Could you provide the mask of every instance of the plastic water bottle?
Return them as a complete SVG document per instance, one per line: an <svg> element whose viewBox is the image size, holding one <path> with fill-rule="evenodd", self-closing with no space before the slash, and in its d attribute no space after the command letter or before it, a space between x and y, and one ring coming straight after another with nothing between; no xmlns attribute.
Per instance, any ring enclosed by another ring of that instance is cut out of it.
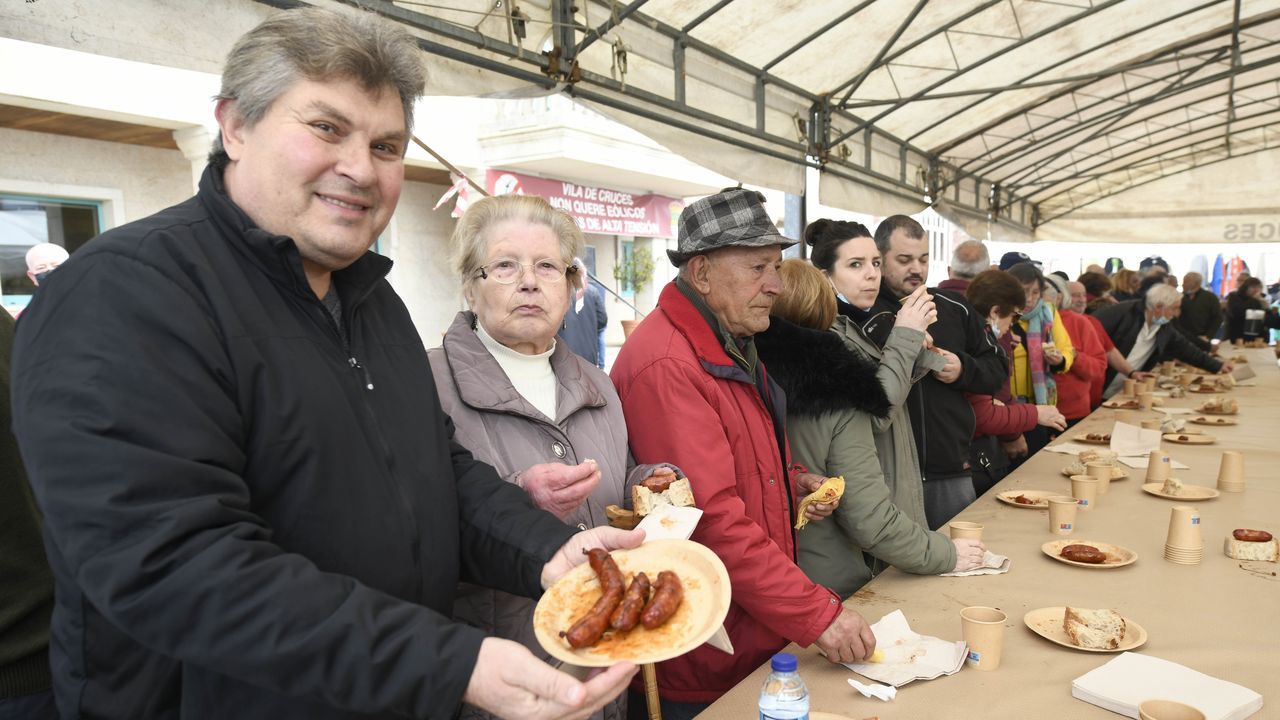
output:
<svg viewBox="0 0 1280 720"><path fill-rule="evenodd" d="M810 699L807 688L797 672L797 657L789 653L779 653L773 656L771 663L771 671L762 689L759 700L759 720L809 720Z"/></svg>

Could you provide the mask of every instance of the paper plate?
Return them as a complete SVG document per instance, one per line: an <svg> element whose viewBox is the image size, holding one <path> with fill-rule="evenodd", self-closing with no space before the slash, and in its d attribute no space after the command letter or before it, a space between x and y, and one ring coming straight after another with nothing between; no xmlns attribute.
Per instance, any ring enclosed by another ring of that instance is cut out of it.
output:
<svg viewBox="0 0 1280 720"><path fill-rule="evenodd" d="M1140 402L1136 399L1116 400L1112 399L1107 401L1102 404L1103 407L1111 409L1123 409L1136 410L1140 409Z"/></svg>
<svg viewBox="0 0 1280 720"><path fill-rule="evenodd" d="M1238 421L1234 419L1220 416L1212 418L1201 416L1189 418L1189 422L1202 425L1233 426L1238 424Z"/></svg>
<svg viewBox="0 0 1280 720"><path fill-rule="evenodd" d="M1236 415L1237 411L1226 412L1218 410L1212 410L1205 408L1202 404L1202 406L1195 408L1195 412L1202 413L1206 415L1219 415L1223 416L1228 415Z"/></svg>
<svg viewBox="0 0 1280 720"><path fill-rule="evenodd" d="M1028 628L1045 639L1065 647L1086 652L1103 653L1116 653L1134 649L1143 645L1147 640L1147 633L1145 629L1132 620L1122 615L1126 625L1126 633L1116 649L1101 649L1081 647L1072 643L1063 627L1065 612L1064 606L1042 608L1030 611L1024 617L1024 622Z"/></svg>
<svg viewBox="0 0 1280 720"><path fill-rule="evenodd" d="M1048 509L1047 498L1052 497L1064 496L1064 492L1057 492L1041 490L1009 490L995 494L997 500L1015 507L1026 509ZM1016 502L1012 499L1020 495L1025 496L1029 499L1035 500L1036 504L1028 504Z"/></svg>
<svg viewBox="0 0 1280 720"><path fill-rule="evenodd" d="M1180 493L1175 495L1163 492L1163 483L1147 483L1142 485L1143 491L1153 495L1168 499L1192 501L1205 500L1218 497L1221 493L1216 489L1203 486L1184 484Z"/></svg>
<svg viewBox="0 0 1280 720"><path fill-rule="evenodd" d="M1204 434L1182 433L1168 433L1161 436L1163 440L1179 444L1199 445L1216 444L1216 438L1210 435Z"/></svg>
<svg viewBox="0 0 1280 720"><path fill-rule="evenodd" d="M1118 481L1127 479L1131 476L1126 471L1119 467L1113 467L1111 481ZM1068 477L1079 474L1082 475L1088 472L1079 472L1081 473L1071 472L1071 467L1065 467L1061 469L1061 475Z"/></svg>
<svg viewBox="0 0 1280 720"><path fill-rule="evenodd" d="M1081 434L1073 437L1072 440L1075 442L1086 444L1110 446L1110 436L1107 440L1089 439L1087 434Z"/></svg>
<svg viewBox="0 0 1280 720"><path fill-rule="evenodd" d="M1212 386L1192 385L1187 388L1188 393L1205 394L1221 394L1226 391L1216 386Z"/></svg>
<svg viewBox="0 0 1280 720"><path fill-rule="evenodd" d="M1133 563L1139 558L1135 552L1124 547L1108 543L1088 540L1063 539L1044 543L1041 548L1044 553L1053 559L1067 564L1090 569L1111 569L1128 565ZM1107 555L1107 560L1099 564L1083 563L1066 559L1060 555L1062 548L1074 544L1088 545L1098 549Z"/></svg>
<svg viewBox="0 0 1280 720"><path fill-rule="evenodd" d="M615 550L612 555L628 584L635 573L644 571L653 582L662 570L674 571L682 582L684 593L683 602L667 623L651 631L639 626L626 633L607 632L597 645L574 650L558 633L567 630L593 606L602 594L595 573L585 561L564 576L543 594L534 611L533 621L535 636L543 648L555 658L579 667L607 667L624 660L639 664L659 662L683 655L706 642L721 626L727 614L731 597L730 581L723 563L713 552L701 544L686 540L667 539L648 542L633 550Z"/></svg>

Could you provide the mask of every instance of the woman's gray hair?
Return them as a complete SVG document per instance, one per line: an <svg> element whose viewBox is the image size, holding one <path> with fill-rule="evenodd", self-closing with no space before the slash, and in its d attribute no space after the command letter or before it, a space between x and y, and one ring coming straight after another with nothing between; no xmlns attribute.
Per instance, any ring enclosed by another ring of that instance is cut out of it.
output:
<svg viewBox="0 0 1280 720"><path fill-rule="evenodd" d="M319 82L343 79L354 81L370 92L393 88L401 99L407 133L412 129L414 105L425 89L425 71L420 50L414 38L402 28L368 11L337 12L318 8L303 8L278 12L241 37L229 53L222 77L221 89L215 99L233 101L233 111L250 128L262 119L276 100L301 78ZM223 163L227 160L220 133L213 143L210 162Z"/></svg>
<svg viewBox="0 0 1280 720"><path fill-rule="evenodd" d="M1045 290L1049 290L1051 285L1052 290L1056 292L1057 296L1055 304L1057 310L1070 310L1072 303L1071 298L1066 286L1067 282L1057 275L1050 274L1043 276L1047 286Z"/></svg>
<svg viewBox="0 0 1280 720"><path fill-rule="evenodd" d="M1163 283L1158 283L1150 288L1147 292L1145 298L1145 308L1152 308L1162 305L1167 307L1181 303L1182 294L1175 288Z"/></svg>
<svg viewBox="0 0 1280 720"><path fill-rule="evenodd" d="M489 239L486 234L491 227L507 220L517 220L549 227L559 241L560 259L571 267L575 265L574 259L583 254L585 242L582 232L574 219L567 213L552 206L544 198L528 195L505 195L484 198L471 204L457 223L451 238L452 250L452 266L465 285L475 281L478 277L477 272L486 260ZM580 268L569 274L569 286L582 287L585 280L585 271Z"/></svg>

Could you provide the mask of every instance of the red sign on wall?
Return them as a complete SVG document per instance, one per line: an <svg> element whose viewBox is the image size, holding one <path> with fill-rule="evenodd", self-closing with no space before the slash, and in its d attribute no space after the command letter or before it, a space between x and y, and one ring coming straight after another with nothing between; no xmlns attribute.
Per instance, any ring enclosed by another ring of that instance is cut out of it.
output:
<svg viewBox="0 0 1280 720"><path fill-rule="evenodd" d="M492 195L518 194L535 195L545 198L551 205L570 213L585 233L612 234L664 238L675 238L678 217L683 208L681 200L654 194L641 195L592 186L531 176L503 170L486 170L486 188Z"/></svg>

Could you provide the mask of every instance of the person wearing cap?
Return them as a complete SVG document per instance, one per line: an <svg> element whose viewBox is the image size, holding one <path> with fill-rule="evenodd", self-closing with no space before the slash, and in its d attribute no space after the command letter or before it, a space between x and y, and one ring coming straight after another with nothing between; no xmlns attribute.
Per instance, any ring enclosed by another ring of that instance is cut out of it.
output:
<svg viewBox="0 0 1280 720"><path fill-rule="evenodd" d="M1160 255L1151 255L1141 261L1139 267L1139 274L1145 276L1153 272L1159 271L1161 273L1166 275L1170 273L1170 269L1168 263Z"/></svg>
<svg viewBox="0 0 1280 720"><path fill-rule="evenodd" d="M999 269L1005 271L1017 264L1024 263L1030 263L1035 262L1026 254L1019 251L1011 251L1003 254L999 263Z"/></svg>
<svg viewBox="0 0 1280 720"><path fill-rule="evenodd" d="M1178 291L1162 283L1158 283L1150 288L1143 299L1127 301L1098 311L1096 316L1131 370L1129 377L1139 379L1147 376L1149 370L1161 362L1175 359L1210 372L1230 372L1233 365L1200 350L1169 324L1176 315L1182 296ZM1104 397L1108 399L1123 388L1124 370L1113 367L1108 370Z"/></svg>
<svg viewBox="0 0 1280 720"><path fill-rule="evenodd" d="M936 288L929 291L936 305L937 322L929 327L933 346L945 362L942 368L931 372L913 386L908 406L921 465L927 522L932 530L940 527L976 499L969 463L971 441L976 419L965 393L995 394L1008 377L1009 365L984 327L987 319L977 315L962 294ZM898 214L882 221L875 231L875 242L884 259L880 294L872 311L880 312L898 308L902 299L927 283L929 262L929 239L922 226L910 217Z"/></svg>
<svg viewBox="0 0 1280 720"><path fill-rule="evenodd" d="M737 187L698 200L686 207L678 221L678 250L667 252L679 275L662 289L657 306L636 328L621 349L610 373L621 399L635 459L640 463L670 461L686 472L703 515L691 539L710 547L725 563L734 591L725 626L735 651L732 656L707 645L657 666L663 718L689 718L739 683L789 642L820 647L833 662L868 658L876 642L863 616L842 604L837 593L810 580L797 564L796 511L800 500L826 479L790 463L785 424L785 396L759 359L753 336L769 327L770 310L780 291L781 250L795 242L778 234L757 192ZM811 520L823 518L836 509L834 504L809 507Z"/></svg>
<svg viewBox="0 0 1280 720"><path fill-rule="evenodd" d="M1181 305L1181 314L1175 322L1190 335L1200 339L1207 345L1217 334L1222 324L1223 311L1220 299L1210 291L1203 288L1203 276L1196 272L1187 272L1183 278L1183 299Z"/></svg>

